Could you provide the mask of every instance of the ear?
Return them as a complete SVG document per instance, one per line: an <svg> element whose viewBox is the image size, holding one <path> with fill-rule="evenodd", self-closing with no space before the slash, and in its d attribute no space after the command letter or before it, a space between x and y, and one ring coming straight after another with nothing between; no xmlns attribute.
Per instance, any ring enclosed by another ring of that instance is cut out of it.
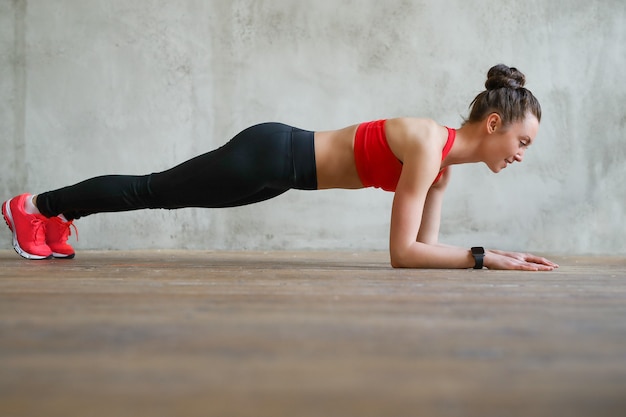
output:
<svg viewBox="0 0 626 417"><path fill-rule="evenodd" d="M486 124L487 132L490 134L495 133L497 129L501 128L502 124L502 120L500 115L499 114L494 112L489 114L486 119Z"/></svg>

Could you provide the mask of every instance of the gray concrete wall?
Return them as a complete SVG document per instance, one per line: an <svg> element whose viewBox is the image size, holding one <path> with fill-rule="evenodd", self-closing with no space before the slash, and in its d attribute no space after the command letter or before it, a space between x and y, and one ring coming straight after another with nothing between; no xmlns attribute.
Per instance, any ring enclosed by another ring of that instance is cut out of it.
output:
<svg viewBox="0 0 626 417"><path fill-rule="evenodd" d="M50 1L0 0L0 154L2 199L26 191L37 193L106 173L141 174L160 170L217 146L248 125L264 121L281 121L309 129L330 129L371 119L407 115L427 116L457 128L472 98L481 90L488 67L498 62L516 66L527 74L528 86L541 100L545 116L536 143L527 153L525 162L494 176L484 165L456 167L445 205L441 239L450 243L558 253L626 254L626 151L624 133L626 126L626 52L626 3L622 0L585 1L439 0L404 1L176 0L64 0ZM391 194L375 190L292 192L274 200L249 207L225 210L148 211L97 215L79 220L80 248L286 249L290 248L387 249ZM10 248L10 235L7 228L0 230L1 248Z"/></svg>

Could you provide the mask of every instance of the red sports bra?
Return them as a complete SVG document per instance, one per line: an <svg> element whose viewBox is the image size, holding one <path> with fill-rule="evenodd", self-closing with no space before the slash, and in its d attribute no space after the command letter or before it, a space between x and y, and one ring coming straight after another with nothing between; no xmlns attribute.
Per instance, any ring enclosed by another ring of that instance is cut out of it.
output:
<svg viewBox="0 0 626 417"><path fill-rule="evenodd" d="M399 180L402 169L402 162L394 155L389 146L385 134L384 127L386 120L379 120L360 124L357 128L354 144L354 153L356 166L358 174L362 183L366 187L372 187L381 188L386 191L395 191ZM448 154L454 142L457 130L446 127L448 131L448 138L442 152L442 162ZM445 168L439 172L434 182L435 183L439 180L445 170Z"/></svg>

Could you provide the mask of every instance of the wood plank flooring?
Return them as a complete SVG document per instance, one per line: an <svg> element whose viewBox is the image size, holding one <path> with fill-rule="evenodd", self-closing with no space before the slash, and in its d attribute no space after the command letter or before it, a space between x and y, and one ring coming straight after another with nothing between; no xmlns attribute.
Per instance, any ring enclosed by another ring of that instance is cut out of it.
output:
<svg viewBox="0 0 626 417"><path fill-rule="evenodd" d="M560 257L560 270L544 273L455 270L392 270L386 253L140 251L136 252L79 252L75 260L25 261L12 252L0 250L0 417L209 416L301 417L316 416L621 416L626 416L626 257Z"/></svg>

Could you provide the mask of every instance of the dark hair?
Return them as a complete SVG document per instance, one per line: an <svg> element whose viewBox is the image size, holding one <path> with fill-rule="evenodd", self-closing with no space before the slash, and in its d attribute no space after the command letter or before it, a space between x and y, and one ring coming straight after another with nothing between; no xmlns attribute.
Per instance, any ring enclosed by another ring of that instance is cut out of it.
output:
<svg viewBox="0 0 626 417"><path fill-rule="evenodd" d="M500 115L504 126L517 121L524 119L529 111L541 122L541 107L537 99L528 89L524 88L525 82L525 75L514 67L509 67L503 64L499 64L489 69L485 86L486 90L477 95L470 105L470 113L465 123L479 122L490 114L495 112Z"/></svg>

